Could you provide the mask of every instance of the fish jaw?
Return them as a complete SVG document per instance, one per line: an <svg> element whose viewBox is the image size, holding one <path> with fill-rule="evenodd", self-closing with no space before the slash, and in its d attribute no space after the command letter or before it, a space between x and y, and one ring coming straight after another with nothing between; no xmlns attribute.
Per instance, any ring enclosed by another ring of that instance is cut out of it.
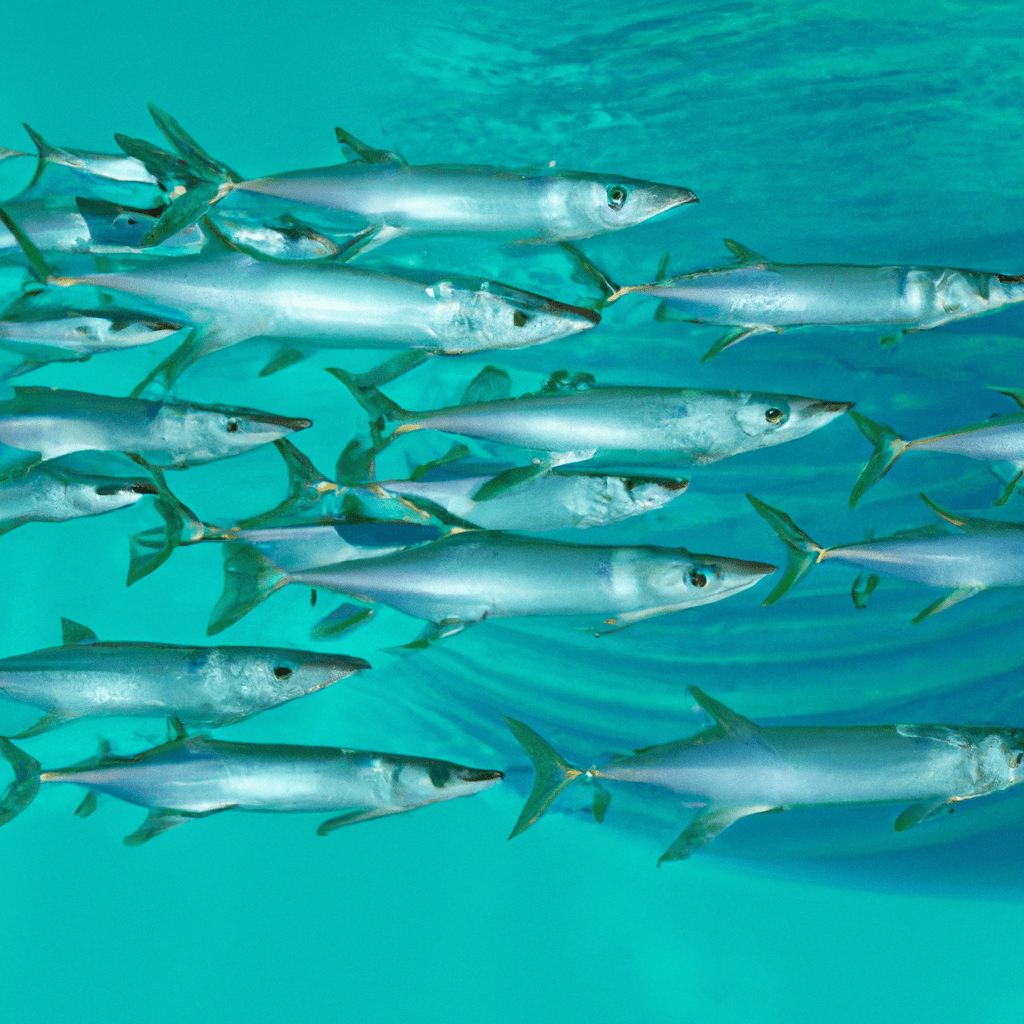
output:
<svg viewBox="0 0 1024 1024"><path fill-rule="evenodd" d="M585 238L600 233L618 230L637 225L677 207L698 202L698 197L688 188L628 178L578 172L562 172L562 181L552 193L559 193L564 212L560 219L567 228L559 233L563 240Z"/></svg>
<svg viewBox="0 0 1024 1024"><path fill-rule="evenodd" d="M852 408L855 403L827 401L794 396L751 393L745 397L736 412L736 419L746 438L735 454L776 445L801 438L825 426Z"/></svg>

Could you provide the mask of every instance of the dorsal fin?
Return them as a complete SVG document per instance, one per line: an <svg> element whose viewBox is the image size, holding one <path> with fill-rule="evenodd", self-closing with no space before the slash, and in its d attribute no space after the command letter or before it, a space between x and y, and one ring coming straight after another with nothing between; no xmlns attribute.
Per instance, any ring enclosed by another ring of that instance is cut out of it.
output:
<svg viewBox="0 0 1024 1024"><path fill-rule="evenodd" d="M767 264L771 262L767 258L748 247L734 240L728 239L723 239L724 243L736 259L741 265Z"/></svg>
<svg viewBox="0 0 1024 1024"><path fill-rule="evenodd" d="M40 251L4 208L0 205L0 221L11 233L22 250L29 264L33 276L41 283L45 285L50 275L50 269Z"/></svg>
<svg viewBox="0 0 1024 1024"><path fill-rule="evenodd" d="M356 161L371 164L386 164L393 163L406 166L407 162L397 153L368 146L353 135L340 127L336 127L335 131L337 139L349 161Z"/></svg>
<svg viewBox="0 0 1024 1024"><path fill-rule="evenodd" d="M745 718L709 696L696 687L691 686L687 690L704 711L715 720L729 738L742 739L760 737L760 728L753 722Z"/></svg>
<svg viewBox="0 0 1024 1024"><path fill-rule="evenodd" d="M511 397L511 379L508 373L492 365L488 365L473 379L467 387L460 401L460 406L507 399Z"/></svg>
<svg viewBox="0 0 1024 1024"><path fill-rule="evenodd" d="M31 138L37 149L40 161L45 162L50 161L60 163L65 163L69 155L62 150L49 144L35 131L27 124L23 123L23 126ZM81 165L81 159L77 163Z"/></svg>
<svg viewBox="0 0 1024 1024"><path fill-rule="evenodd" d="M86 644L98 641L98 636L89 628L72 620L62 617L61 621L62 631L62 641L64 645Z"/></svg>
<svg viewBox="0 0 1024 1024"><path fill-rule="evenodd" d="M655 277L655 282L659 283L667 279L668 266L670 261L670 253L665 251L660 258Z"/></svg>
<svg viewBox="0 0 1024 1024"><path fill-rule="evenodd" d="M1024 389L1018 388L991 386L991 389L996 391L1011 399L1024 411Z"/></svg>

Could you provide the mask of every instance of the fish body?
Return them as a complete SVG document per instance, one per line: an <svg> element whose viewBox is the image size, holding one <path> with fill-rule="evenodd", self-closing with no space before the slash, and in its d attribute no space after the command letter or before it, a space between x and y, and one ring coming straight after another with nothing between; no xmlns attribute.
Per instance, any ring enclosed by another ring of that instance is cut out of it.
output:
<svg viewBox="0 0 1024 1024"><path fill-rule="evenodd" d="M595 468L626 470L652 460L658 464L682 466L711 463L724 458L797 439L822 427L850 408L852 404L768 393L679 388L628 386L595 387L563 393L542 393L418 412L402 410L373 387L360 387L355 376L334 368L329 371L340 379L374 419L380 416L401 423L399 430L430 429L566 456L558 462L587 462Z"/></svg>
<svg viewBox="0 0 1024 1024"><path fill-rule="evenodd" d="M157 494L157 489L151 480L140 478L106 477L77 472L56 462L39 463L22 473L8 473L0 478L0 535L29 522L64 522L72 519L102 514L134 505L144 496Z"/></svg>
<svg viewBox="0 0 1024 1024"><path fill-rule="evenodd" d="M0 799L0 825L11 820L33 800L41 784L76 784L91 790L77 813L87 816L95 807L95 793L105 793L150 810L142 826L124 840L133 847L185 822L226 810L285 813L349 811L322 824L317 833L324 836L336 828L475 793L493 786L504 777L500 771L475 769L436 759L331 747L241 743L180 735L178 739L131 757L114 757L104 747L95 758L66 768L48 771L5 739L0 738L0 753L15 767L15 782Z"/></svg>
<svg viewBox="0 0 1024 1024"><path fill-rule="evenodd" d="M482 529L534 532L608 525L663 507L684 492L686 480L649 479L583 474L565 474L547 471L506 492L482 501L473 497L496 477L494 473L437 479L385 480L377 485L385 493L440 507L453 516Z"/></svg>
<svg viewBox="0 0 1024 1024"><path fill-rule="evenodd" d="M443 761L329 747L241 743L198 736L161 746L132 758L111 758L109 762L42 773L43 783L75 783L145 807L168 808L200 814L227 807L248 811L288 813L330 812L348 808L401 811L482 790L500 781L501 773L466 769ZM431 768L438 777L452 778L453 770L487 777L465 781L457 780L450 787L430 781Z"/></svg>
<svg viewBox="0 0 1024 1024"><path fill-rule="evenodd" d="M568 171L519 172L481 165L433 165L411 166L396 162L376 163L353 161L328 167L288 172L232 184L232 190L272 197L279 200L354 214L367 224L384 224L393 234L422 235L484 233L527 242L541 243L584 238L637 224L668 210L697 200L689 189L616 176Z"/></svg>
<svg viewBox="0 0 1024 1024"><path fill-rule="evenodd" d="M776 567L712 555L692 554L684 549L574 545L497 532L474 530L449 534L441 539L384 555L301 571L281 572L252 548L242 546L225 555L225 591L212 614L208 632L212 634L231 624L276 590L289 583L332 590L369 601L379 602L453 632L488 617L556 615L594 615L616 630L640 620L722 600L750 587Z"/></svg>
<svg viewBox="0 0 1024 1024"><path fill-rule="evenodd" d="M207 647L128 642L98 642L89 630L81 641L68 633L78 625L65 621L65 642L62 646L0 659L0 692L9 699L41 708L48 717L22 735L34 735L67 720L93 716L173 717L186 725L211 728L237 723L259 713L325 687L370 666L360 658L268 647Z"/></svg>
<svg viewBox="0 0 1024 1024"><path fill-rule="evenodd" d="M150 464L165 468L181 468L237 455L311 425L309 420L289 418L247 409L182 402L157 402L38 387L15 387L15 398L0 402L0 444L40 454L41 462L77 451L121 451L139 455Z"/></svg>
<svg viewBox="0 0 1024 1024"><path fill-rule="evenodd" d="M196 334L173 360L176 373L203 355L255 336L291 345L339 348L416 348L447 354L536 345L593 327L601 319L595 313L481 279L438 280L432 283L343 265L271 262L236 251L205 251L196 257L140 258L121 269L49 278L49 283L62 286L91 285L129 295L194 327Z"/></svg>
<svg viewBox="0 0 1024 1024"><path fill-rule="evenodd" d="M512 719L505 719L538 770L535 784L512 835L520 833L536 821L564 788L581 779L595 786L594 815L602 819L610 798L600 780L651 786L700 800L705 806L658 862L683 859L742 817L785 809L874 804L910 804L896 819L894 828L900 832L953 807L958 802L1002 791L1024 781L1024 729L922 725L760 727L693 687L688 690L717 724L692 738L640 749L632 755L615 757L605 766L580 769L563 760L532 728Z"/></svg>

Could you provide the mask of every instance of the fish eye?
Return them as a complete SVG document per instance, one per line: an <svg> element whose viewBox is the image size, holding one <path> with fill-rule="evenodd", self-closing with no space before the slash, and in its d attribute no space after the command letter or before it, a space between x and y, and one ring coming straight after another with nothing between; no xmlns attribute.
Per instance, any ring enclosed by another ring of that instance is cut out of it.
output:
<svg viewBox="0 0 1024 1024"><path fill-rule="evenodd" d="M513 312L513 322L516 327L524 327L528 322L528 318L526 314L519 310Z"/></svg>
<svg viewBox="0 0 1024 1024"><path fill-rule="evenodd" d="M691 583L694 587L701 588L707 585L707 576L695 569L690 572L689 577Z"/></svg>
<svg viewBox="0 0 1024 1024"><path fill-rule="evenodd" d="M275 676L279 679L287 679L292 673L292 669L286 666L276 666L273 670Z"/></svg>
<svg viewBox="0 0 1024 1024"><path fill-rule="evenodd" d="M623 207L628 197L627 190L620 185L614 185L607 188L607 193L608 205L613 209L619 210Z"/></svg>
<svg viewBox="0 0 1024 1024"><path fill-rule="evenodd" d="M235 419L229 419L226 424L226 428L229 433L234 433L238 432L239 428L239 422Z"/></svg>
<svg viewBox="0 0 1024 1024"><path fill-rule="evenodd" d="M1009 762L1011 768L1019 768L1024 762L1024 753L1018 752Z"/></svg>
<svg viewBox="0 0 1024 1024"><path fill-rule="evenodd" d="M777 424L783 421L784 417L783 411L777 408L773 407L765 411L765 418L768 423Z"/></svg>

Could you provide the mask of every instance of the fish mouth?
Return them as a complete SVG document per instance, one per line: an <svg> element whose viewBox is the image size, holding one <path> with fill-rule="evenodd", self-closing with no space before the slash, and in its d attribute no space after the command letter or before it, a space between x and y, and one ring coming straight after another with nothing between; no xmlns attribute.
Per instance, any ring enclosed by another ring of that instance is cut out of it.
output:
<svg viewBox="0 0 1024 1024"><path fill-rule="evenodd" d="M722 590L732 591L745 589L757 583L760 579L777 571L778 566L760 562L710 556L694 556L695 559L706 559L705 564L709 567L721 571L723 576L722 583Z"/></svg>
<svg viewBox="0 0 1024 1024"><path fill-rule="evenodd" d="M347 677L357 672L371 669L372 667L369 662L361 658L352 656L344 658L345 664L344 669L339 666L336 670L341 671L343 674L337 676L328 683L324 683L322 688Z"/></svg>
<svg viewBox="0 0 1024 1024"><path fill-rule="evenodd" d="M588 322L584 325L579 325L579 330L585 330L600 323L602 318L597 311L592 309L559 302L555 300L548 300L546 311L555 314L572 318L580 318Z"/></svg>
<svg viewBox="0 0 1024 1024"><path fill-rule="evenodd" d="M136 481L129 485L128 490L134 493L142 495L159 495L159 490L152 482L146 481Z"/></svg>
<svg viewBox="0 0 1024 1024"><path fill-rule="evenodd" d="M504 778L504 773L496 770L486 770L464 769L461 775L461 781L472 783L477 782L496 781Z"/></svg>
<svg viewBox="0 0 1024 1024"><path fill-rule="evenodd" d="M289 432L297 432L311 427L313 424L311 420L306 418L294 418L270 416L262 418L262 422L268 426L282 428Z"/></svg>
<svg viewBox="0 0 1024 1024"><path fill-rule="evenodd" d="M698 196L689 189L677 186L674 190L676 194L674 198L670 198L665 206L665 210L681 206L699 202Z"/></svg>
<svg viewBox="0 0 1024 1024"><path fill-rule="evenodd" d="M854 407L855 402L836 402L820 401L811 405L810 409L814 411L829 412L840 414Z"/></svg>

